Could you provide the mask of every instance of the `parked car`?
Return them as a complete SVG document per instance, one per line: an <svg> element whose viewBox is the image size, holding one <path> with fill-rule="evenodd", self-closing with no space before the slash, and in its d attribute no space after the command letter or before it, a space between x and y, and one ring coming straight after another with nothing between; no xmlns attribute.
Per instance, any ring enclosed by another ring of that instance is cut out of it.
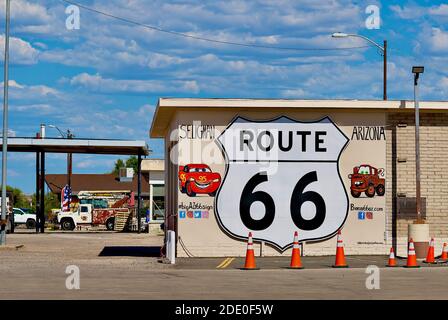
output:
<svg viewBox="0 0 448 320"><path fill-rule="evenodd" d="M19 225L26 225L27 229L32 229L36 228L36 214L34 213L29 209L17 208L13 208L14 219L14 223L16 226Z"/></svg>

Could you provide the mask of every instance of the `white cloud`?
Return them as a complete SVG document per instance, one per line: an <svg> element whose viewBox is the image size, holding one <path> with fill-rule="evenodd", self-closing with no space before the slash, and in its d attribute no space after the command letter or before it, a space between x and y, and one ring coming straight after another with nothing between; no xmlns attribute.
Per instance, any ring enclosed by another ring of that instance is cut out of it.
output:
<svg viewBox="0 0 448 320"><path fill-rule="evenodd" d="M152 115L153 114L155 110L155 106L154 105L146 104L139 108L138 113L137 113L139 117L148 117L148 115Z"/></svg>
<svg viewBox="0 0 448 320"><path fill-rule="evenodd" d="M35 42L33 43L35 47L37 47L41 49L48 49L48 47L45 43L39 42Z"/></svg>
<svg viewBox="0 0 448 320"><path fill-rule="evenodd" d="M51 105L47 104L30 104L28 105L11 105L11 109L12 111L23 112L36 112L40 114L49 114L54 112L58 110Z"/></svg>
<svg viewBox="0 0 448 320"><path fill-rule="evenodd" d="M282 92L282 96L288 98L302 98L307 96L308 95L306 91L300 88L296 88L298 89L291 89L283 90Z"/></svg>
<svg viewBox="0 0 448 320"><path fill-rule="evenodd" d="M347 1L321 1L318 6L312 1L239 1L226 2L222 4L211 2L182 1L182 3L161 1L131 1L111 0L106 4L100 1L95 1L89 6L113 14L166 29L217 40L292 47L315 47L344 46L351 42L328 42L328 35L335 30L356 32L361 26L364 20L362 8ZM196 56L212 53L222 56L232 52L240 56L265 54L269 56L283 55L294 56L303 56L307 54L298 52L262 51L255 49L238 47L195 40L167 34L132 25L95 14L84 14L81 9L81 32L66 32L63 36L81 44L69 49L52 49L42 53L42 60L74 66L96 67L100 73L113 72L117 74L131 66L145 67L153 69L181 66ZM141 12L146 12L142 17Z"/></svg>
<svg viewBox="0 0 448 320"><path fill-rule="evenodd" d="M90 91L108 93L146 93L174 91L190 92L191 94L195 94L199 92L199 87L195 81L170 81L164 82L156 80L124 80L120 79L104 78L98 73L93 75L86 73L81 73L71 78L70 83L73 86L77 86L88 89Z"/></svg>
<svg viewBox="0 0 448 320"><path fill-rule="evenodd" d="M442 4L438 6L431 7L428 11L430 15L439 16L443 16L448 17L448 4Z"/></svg>
<svg viewBox="0 0 448 320"><path fill-rule="evenodd" d="M39 4L30 2L23 0L11 0L11 20L19 22L28 21L32 21L35 23L41 22L45 22L49 21L50 17L45 7ZM2 1L0 7L0 15L3 17L5 14L5 1Z"/></svg>
<svg viewBox="0 0 448 320"><path fill-rule="evenodd" d="M98 159L87 159L85 160L76 161L75 163L75 167L79 169L89 169L100 168L104 168L104 166L109 166L107 167L113 168L114 162L113 160L106 160L102 159L101 161L98 161Z"/></svg>
<svg viewBox="0 0 448 320"><path fill-rule="evenodd" d="M181 64L181 63L186 61L186 59L184 59L177 57L164 54L162 54L154 53L149 56L148 60L149 60L147 64L151 68L160 68L168 66L172 66L174 64Z"/></svg>
<svg viewBox="0 0 448 320"><path fill-rule="evenodd" d="M39 50L35 49L30 43L23 40L19 38L14 37L10 37L10 64L18 64L27 65L36 64L38 61ZM0 53L3 58L4 54L5 40L5 35L0 35Z"/></svg>
<svg viewBox="0 0 448 320"><path fill-rule="evenodd" d="M25 86L21 85L14 80L8 80L8 83L9 87L21 89L25 88L23 87ZM4 82L5 81L1 82L1 86L3 87L4 83Z"/></svg>
<svg viewBox="0 0 448 320"><path fill-rule="evenodd" d="M28 100L33 101L33 105L37 101L41 101L47 99L51 99L55 98L60 99L62 98L62 94L57 90L48 86L44 85L27 85L21 84L12 79L8 81L9 83L9 91L11 100ZM0 92L3 96L3 80L0 84Z"/></svg>
<svg viewBox="0 0 448 320"><path fill-rule="evenodd" d="M410 5L409 5L401 7L400 5L392 5L388 7L400 18L406 20L419 18L427 12L427 8L422 7L414 4Z"/></svg>
<svg viewBox="0 0 448 320"><path fill-rule="evenodd" d="M426 40L430 47L430 50L434 52L442 53L447 53L448 51L448 32L445 31L439 28L432 28L431 30L431 34L426 39Z"/></svg>

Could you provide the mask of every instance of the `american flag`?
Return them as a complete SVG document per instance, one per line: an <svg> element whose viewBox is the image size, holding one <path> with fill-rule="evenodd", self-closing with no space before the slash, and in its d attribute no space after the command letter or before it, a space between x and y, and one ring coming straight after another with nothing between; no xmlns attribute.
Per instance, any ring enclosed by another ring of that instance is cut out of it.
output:
<svg viewBox="0 0 448 320"><path fill-rule="evenodd" d="M61 203L61 207L62 211L69 211L69 205L71 201L71 188L67 185L62 189L61 194L61 199L62 199Z"/></svg>

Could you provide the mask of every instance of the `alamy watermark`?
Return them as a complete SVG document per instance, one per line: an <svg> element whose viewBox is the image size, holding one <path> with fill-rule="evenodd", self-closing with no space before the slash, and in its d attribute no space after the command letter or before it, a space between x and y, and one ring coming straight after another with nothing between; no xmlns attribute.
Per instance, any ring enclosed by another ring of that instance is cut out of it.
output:
<svg viewBox="0 0 448 320"><path fill-rule="evenodd" d="M380 13L380 8L376 5L370 5L366 7L365 12L365 13L369 15L366 19L365 21L365 25L367 29L371 30L372 29L380 29L381 22Z"/></svg>
<svg viewBox="0 0 448 320"><path fill-rule="evenodd" d="M66 23L65 23L67 30L79 30L80 28L80 10L78 6L74 5L69 5L68 7L67 5L65 12L68 16L66 19Z"/></svg>
<svg viewBox="0 0 448 320"><path fill-rule="evenodd" d="M376 290L380 289L380 270L378 266L372 265L370 265L366 268L365 273L370 275L366 278L365 285L368 290Z"/></svg>
<svg viewBox="0 0 448 320"><path fill-rule="evenodd" d="M69 265L68 267L67 265L65 272L68 276L66 279L65 284L67 289L70 290L79 290L80 288L80 270L78 266L74 265Z"/></svg>

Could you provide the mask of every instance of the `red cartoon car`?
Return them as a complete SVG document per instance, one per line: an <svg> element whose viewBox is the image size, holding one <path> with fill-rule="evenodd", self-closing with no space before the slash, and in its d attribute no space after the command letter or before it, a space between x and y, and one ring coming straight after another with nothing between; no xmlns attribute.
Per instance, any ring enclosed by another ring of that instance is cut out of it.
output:
<svg viewBox="0 0 448 320"><path fill-rule="evenodd" d="M188 196L193 197L197 194L208 194L211 196L215 196L217 190L221 182L221 178L220 173L212 172L209 166L204 164L190 164L183 166L179 166L179 188L182 193L186 193Z"/></svg>

